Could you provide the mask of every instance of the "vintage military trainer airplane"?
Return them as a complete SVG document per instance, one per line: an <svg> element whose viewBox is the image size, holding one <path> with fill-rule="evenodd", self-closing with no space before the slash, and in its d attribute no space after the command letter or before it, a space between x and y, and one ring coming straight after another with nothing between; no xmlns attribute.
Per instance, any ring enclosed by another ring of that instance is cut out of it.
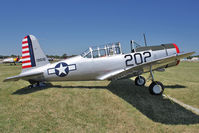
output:
<svg viewBox="0 0 199 133"><path fill-rule="evenodd" d="M14 58L7 58L2 61L4 64L9 63L10 65L14 64L15 66L18 61L19 63L20 58L18 57Z"/></svg>
<svg viewBox="0 0 199 133"><path fill-rule="evenodd" d="M19 75L7 78L3 81L16 81L20 79L28 81L31 85L29 87L43 86L44 82L57 81L77 81L100 80L116 80L128 78L135 76L137 76L135 80L135 84L139 86L144 86L146 81L144 77L141 76L142 73L150 72L152 82L149 87L150 93L154 95L159 95L163 93L164 87L162 83L154 80L153 71L162 71L166 68L178 65L180 61L180 59L191 55L195 52L185 53L180 53L178 48L176 44L164 44L157 46L153 46L135 47L135 44L131 50L131 53L125 54L122 53L121 47L120 43L115 43L103 46L97 47L90 47L84 52L80 55L54 63L50 63L40 47L38 41L35 36L31 35L27 35L22 41L22 71Z"/></svg>

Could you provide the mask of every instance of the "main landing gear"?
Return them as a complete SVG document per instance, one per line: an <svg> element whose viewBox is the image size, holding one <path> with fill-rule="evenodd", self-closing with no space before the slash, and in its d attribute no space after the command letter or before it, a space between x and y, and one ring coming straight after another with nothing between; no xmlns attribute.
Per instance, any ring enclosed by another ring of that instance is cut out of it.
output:
<svg viewBox="0 0 199 133"><path fill-rule="evenodd" d="M152 68L150 66L150 73L152 80L152 82L149 87L149 92L153 95L162 95L162 94L164 91L164 86L161 82L157 81L154 81L154 77L152 72ZM146 82L145 78L141 76L137 76L139 77L136 77L135 81L135 85L140 86L144 86Z"/></svg>
<svg viewBox="0 0 199 133"><path fill-rule="evenodd" d="M32 84L27 87L29 88L42 87L46 87L46 84L43 82L41 82L29 81L30 84Z"/></svg>
<svg viewBox="0 0 199 133"><path fill-rule="evenodd" d="M153 95L161 95L163 93L164 89L164 87L162 83L158 81L152 81L152 82L149 87L149 92Z"/></svg>

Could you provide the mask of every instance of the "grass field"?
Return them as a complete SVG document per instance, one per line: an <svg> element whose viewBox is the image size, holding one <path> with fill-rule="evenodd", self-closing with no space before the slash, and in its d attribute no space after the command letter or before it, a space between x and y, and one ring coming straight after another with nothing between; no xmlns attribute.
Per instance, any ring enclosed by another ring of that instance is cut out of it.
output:
<svg viewBox="0 0 199 133"><path fill-rule="evenodd" d="M120 80L112 82L106 81L71 82L53 82L51 87L27 89L28 82L23 81L15 82L9 82L5 83L1 81L9 76L12 76L20 73L21 66L11 66L3 64L0 64L0 132L108 132L112 133L119 132L124 133L141 132L170 132L168 133L177 132L199 132L199 116L188 110L178 104L173 102L168 99L161 96L151 96L148 91L149 81L145 87L138 87L134 85L133 79ZM169 68L164 73L155 72L155 79L162 82L166 88L164 93L194 107L199 108L199 63L182 62L178 67ZM147 77L148 73L143 76Z"/></svg>

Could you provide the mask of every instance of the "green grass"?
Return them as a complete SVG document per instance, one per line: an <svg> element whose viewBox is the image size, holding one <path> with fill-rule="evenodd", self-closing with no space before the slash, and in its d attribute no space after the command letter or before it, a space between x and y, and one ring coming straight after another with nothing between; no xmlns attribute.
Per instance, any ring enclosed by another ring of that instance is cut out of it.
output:
<svg viewBox="0 0 199 133"><path fill-rule="evenodd" d="M11 66L3 64L0 64L0 132L114 132L140 132L199 132L199 116L179 105L161 96L151 96L148 91L149 81L145 87L139 87L135 86L133 80L129 79L116 81L112 82L106 81L70 82L53 82L51 87L41 88L27 89L28 82L24 81L3 83L2 80L9 76L12 76L20 73L21 66ZM183 62L177 67L169 68L164 73L155 72L155 79L162 82L166 87L165 93L185 103L193 106L199 108L199 63L193 63ZM143 76L147 77L148 73Z"/></svg>
<svg viewBox="0 0 199 133"><path fill-rule="evenodd" d="M165 94L167 94L171 96L172 97L174 97L179 100L194 107L199 108L199 62L194 63L190 62L181 62L179 66L170 68L166 70L166 72L161 73L157 73L157 75L156 79L162 81L164 84L166 88Z"/></svg>

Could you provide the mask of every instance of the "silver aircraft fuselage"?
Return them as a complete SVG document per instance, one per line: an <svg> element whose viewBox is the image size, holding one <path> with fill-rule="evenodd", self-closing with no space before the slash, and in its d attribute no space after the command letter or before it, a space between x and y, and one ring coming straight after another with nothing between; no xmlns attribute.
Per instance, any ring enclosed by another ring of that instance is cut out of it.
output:
<svg viewBox="0 0 199 133"><path fill-rule="evenodd" d="M43 73L43 77L38 77L33 80L37 81L78 81L97 80L101 80L105 79L106 75L110 74L114 75L114 74L123 70L127 70L133 67L139 66L140 65L144 63L150 62L159 58L162 58L171 55L176 54L176 50L177 49L173 48L172 49L168 49L158 50L154 51L150 50L125 54L121 54L102 57L94 58L85 58L81 56L80 55L54 63L50 64L28 71L28 73L41 72ZM65 63L67 64L69 69L67 74L62 77L59 76L59 74L56 74L56 65L60 63ZM149 69L144 69L142 72L141 70L139 74L144 73L149 71ZM177 62L173 62L173 63L174 64L169 66L173 66L177 64ZM156 65L157 66L153 69L160 67ZM131 76L135 76L137 75L133 75ZM161 66L163 66L162 63ZM26 73L25 71L24 74Z"/></svg>

